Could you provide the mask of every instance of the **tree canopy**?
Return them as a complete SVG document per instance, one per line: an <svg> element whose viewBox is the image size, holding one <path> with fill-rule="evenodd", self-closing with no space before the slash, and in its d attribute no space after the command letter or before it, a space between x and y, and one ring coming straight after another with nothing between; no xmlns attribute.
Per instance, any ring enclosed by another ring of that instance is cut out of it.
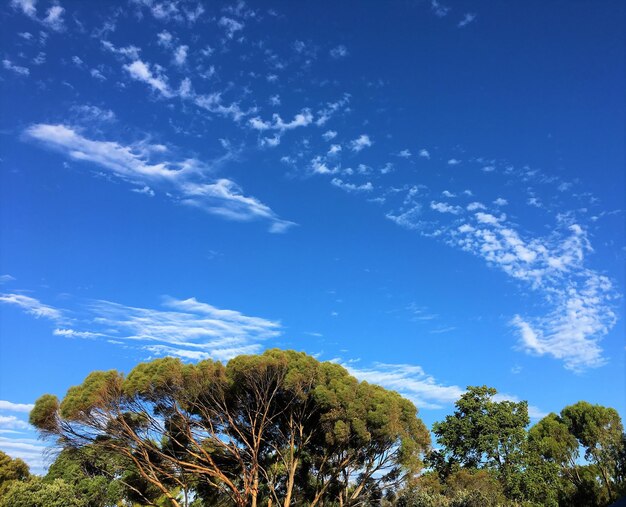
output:
<svg viewBox="0 0 626 507"><path fill-rule="evenodd" d="M332 499L344 505L356 505L368 496L400 482L405 476L416 474L421 466L421 456L429 446L429 435L413 404L396 393L355 379L338 364L319 362L306 354L290 351L270 350L261 355L237 357L225 364L208 360L191 365L174 358L165 358L138 365L126 376L116 371L97 371L90 374L81 385L70 388L63 400L45 394L38 400L30 416L31 423L65 449L88 450L102 456L114 456L118 467L131 471L175 506L188 504L190 498L228 497L234 505L254 505L270 502L286 506L304 502L313 505ZM149 502L153 501L148 493L124 480L125 487Z"/></svg>
<svg viewBox="0 0 626 507"><path fill-rule="evenodd" d="M224 363L208 360L190 364L171 357L138 364L127 376L114 370L91 372L81 384L70 388L62 400L48 393L38 398L29 419L60 451L45 477L31 476L25 463L0 452L0 507L75 507L152 506L169 507L244 506L303 506L494 507L498 506L605 507L626 493L626 438L619 414L612 408L581 401L549 414L530 427L527 403L503 399L491 386L469 386L455 404L454 412L432 426L437 449L430 449L430 435L412 402L393 391L357 380L338 364L319 361L303 353L273 349L259 355L243 355Z"/></svg>

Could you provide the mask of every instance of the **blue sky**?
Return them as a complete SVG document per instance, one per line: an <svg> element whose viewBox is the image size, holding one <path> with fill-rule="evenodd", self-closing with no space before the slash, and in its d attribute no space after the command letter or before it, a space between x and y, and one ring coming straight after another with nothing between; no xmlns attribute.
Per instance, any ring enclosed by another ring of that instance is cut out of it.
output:
<svg viewBox="0 0 626 507"><path fill-rule="evenodd" d="M46 391L60 396L94 369L130 370L138 362L170 354L189 360L228 358L273 347L292 348L344 364L358 377L397 390L415 402L426 424L444 418L467 385L491 385L506 399L528 399L533 419L582 399L626 410L624 368L624 200L624 4L620 2L526 2L456 1L203 3L179 0L134 0L96 4L75 1L5 0L1 13L0 220L0 448L42 470L41 444L25 422L32 402Z"/></svg>

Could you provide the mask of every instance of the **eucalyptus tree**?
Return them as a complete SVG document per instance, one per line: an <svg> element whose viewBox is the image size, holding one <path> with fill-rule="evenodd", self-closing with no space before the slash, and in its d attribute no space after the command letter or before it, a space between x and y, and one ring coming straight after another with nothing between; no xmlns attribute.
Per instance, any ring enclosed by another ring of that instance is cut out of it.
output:
<svg viewBox="0 0 626 507"><path fill-rule="evenodd" d="M174 506L185 506L202 499L228 498L236 506L315 504L328 500L344 505L357 505L365 498L417 472L421 463L420 457L429 444L429 435L413 404L396 393L357 380L339 365L319 362L306 354L290 351L270 350L261 355L238 356L225 364L209 360L190 365L173 358L164 358L140 364L126 376L116 371L97 371L90 374L81 385L70 388L62 401L51 395L41 396L31 413L30 420L44 435L55 439L61 448L100 453L115 460L117 467L135 472L135 477L165 498ZM153 505L153 500L137 482L117 473L116 479L145 503Z"/></svg>

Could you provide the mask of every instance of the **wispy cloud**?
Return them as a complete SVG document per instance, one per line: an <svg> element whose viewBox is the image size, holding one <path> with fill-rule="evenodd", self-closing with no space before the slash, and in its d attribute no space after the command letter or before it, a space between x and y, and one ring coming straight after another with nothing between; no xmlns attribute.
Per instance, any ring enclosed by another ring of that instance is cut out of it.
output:
<svg viewBox="0 0 626 507"><path fill-rule="evenodd" d="M420 408L437 409L452 404L463 394L464 390L457 386L438 383L433 376L427 374L421 366L405 364L395 364L375 363L371 368L357 368L350 364L341 363L353 375L358 378L396 391L410 399Z"/></svg>
<svg viewBox="0 0 626 507"><path fill-rule="evenodd" d="M450 12L451 8L443 4L438 0L431 0L431 9L436 16L439 17L444 17Z"/></svg>
<svg viewBox="0 0 626 507"><path fill-rule="evenodd" d="M475 21L476 17L476 13L466 13L462 19L459 22L457 26L460 28L464 27L471 23Z"/></svg>
<svg viewBox="0 0 626 507"><path fill-rule="evenodd" d="M15 403L5 400L0 400L0 410L4 411L28 413L34 408L34 404Z"/></svg>
<svg viewBox="0 0 626 507"><path fill-rule="evenodd" d="M40 23L47 28L54 31L61 31L65 30L65 26L63 17L65 10L61 5L57 3L52 5L47 9L44 17L38 17L36 3L37 5L37 0L11 0L11 6L16 10L20 11L31 19Z"/></svg>
<svg viewBox="0 0 626 507"><path fill-rule="evenodd" d="M350 142L351 149L355 152L361 152L364 148L371 147L373 143L368 135L362 134L357 138Z"/></svg>
<svg viewBox="0 0 626 507"><path fill-rule="evenodd" d="M236 20L229 17L224 16L218 21L218 25L224 29L227 37L232 39L236 33L244 29L244 24Z"/></svg>
<svg viewBox="0 0 626 507"><path fill-rule="evenodd" d="M17 306L27 313L36 317L37 318L44 318L54 320L61 320L62 316L61 312L55 308L44 304L32 297L21 294L8 293L6 294L0 294L0 303L3 303Z"/></svg>
<svg viewBox="0 0 626 507"><path fill-rule="evenodd" d="M614 301L618 296L609 278L584 266L585 254L592 250L586 232L577 224L563 225L548 237L529 239L524 239L505 218L478 211L474 216L475 220L464 223L452 235L453 239L461 248L483 258L490 264L500 269L513 278L528 283L536 291L542 294L553 309L546 317L527 318L516 315L511 322L519 333L521 349L539 355L548 355L563 360L566 368L577 371L602 365L605 361L600 342L617 321L613 309Z"/></svg>
<svg viewBox="0 0 626 507"><path fill-rule="evenodd" d="M349 192L369 192L373 190L373 186L371 182L367 182L359 185L352 183L344 181L338 178L334 178L330 181L332 185L342 189Z"/></svg>
<svg viewBox="0 0 626 507"><path fill-rule="evenodd" d="M63 324L62 328L56 327L52 334L65 338L80 339L99 339L142 350L153 355L173 355L188 359L212 358L226 360L243 353L260 352L264 341L280 336L282 329L279 321L246 315L238 311L221 309L193 298L186 299L164 298L161 309L130 306L105 300L96 300L81 302L71 311L46 305L31 297L28 305L18 304L14 294L0 294L0 303L17 304L23 311L39 317L41 308L45 308L45 316L53 321L55 325ZM0 401L0 410L26 411L29 405Z"/></svg>
<svg viewBox="0 0 626 507"><path fill-rule="evenodd" d="M114 141L101 141L88 139L71 127L63 125L35 124L24 132L28 138L34 139L76 161L88 162L109 170L116 176L131 183L152 186L156 185L171 193L177 201L203 209L208 212L225 218L238 221L262 220L270 222L270 232L284 232L295 223L279 218L269 207L253 197L244 195L241 188L233 181L223 178L208 182L206 174L211 168L193 157L178 161L165 158L170 155L166 146L141 142L128 145L123 145ZM151 161L158 158L158 162Z"/></svg>
<svg viewBox="0 0 626 507"><path fill-rule="evenodd" d="M30 70L26 67L14 64L11 60L4 58L2 62L4 69L11 71L19 75L26 76L30 75Z"/></svg>
<svg viewBox="0 0 626 507"><path fill-rule="evenodd" d="M25 438L23 434L22 437L6 437L0 436L0 448L5 452L12 457L21 459L28 464L32 473L40 474L44 475L46 466L49 464L45 457L48 449L41 441L35 438ZM19 429L21 434L25 430L30 428L28 424L20 420L17 424L22 423L25 427L20 425ZM2 416L0 416L0 426L2 426Z"/></svg>
<svg viewBox="0 0 626 507"><path fill-rule="evenodd" d="M136 60L131 63L124 66L124 67L132 78L146 83L165 97L169 98L174 96L174 94L170 89L167 81L167 77L161 74L156 74L151 70L150 65L140 60Z"/></svg>
<svg viewBox="0 0 626 507"><path fill-rule="evenodd" d="M250 119L248 123L251 128L258 131L275 130L279 131L292 130L301 127L305 127L313 123L313 115L309 109L304 109L299 113L297 113L291 121L285 122L279 114L273 114L272 121L264 121L258 116Z"/></svg>
<svg viewBox="0 0 626 507"><path fill-rule="evenodd" d="M412 155L411 151L408 149L404 149L397 153L397 155L398 157L407 159L411 157Z"/></svg>
<svg viewBox="0 0 626 507"><path fill-rule="evenodd" d="M345 45L338 45L330 50L330 56L335 59L339 59L347 57L349 53Z"/></svg>
<svg viewBox="0 0 626 507"><path fill-rule="evenodd" d="M337 361L353 375L359 379L380 385L398 392L415 403L418 409L439 409L453 405L466 391L457 385L447 385L437 381L432 375L427 374L421 366L409 364L397 364L375 363L370 367L355 367L354 363ZM520 402L519 397L499 392L493 399L498 402L505 401ZM539 419L548 414L535 406L529 405L529 416L534 419Z"/></svg>

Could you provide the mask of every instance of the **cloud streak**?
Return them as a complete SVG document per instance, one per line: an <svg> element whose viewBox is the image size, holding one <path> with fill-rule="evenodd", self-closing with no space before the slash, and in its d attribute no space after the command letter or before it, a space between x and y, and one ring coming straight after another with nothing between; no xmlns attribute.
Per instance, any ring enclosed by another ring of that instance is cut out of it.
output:
<svg viewBox="0 0 626 507"><path fill-rule="evenodd" d="M161 309L130 306L106 300L94 300L81 303L78 308L71 312L65 309L52 307L30 297L28 305L21 304L15 294L0 294L0 303L16 305L28 314L39 316L32 308L45 308L47 318L63 328L56 327L52 334L66 338L107 340L112 343L142 350L156 356L171 355L190 360L212 358L220 360L227 360L239 354L260 352L264 341L281 336L282 330L280 322L259 317L249 316L234 310L221 309L193 298L184 299L164 298ZM29 410L29 405L0 401L0 410L23 412Z"/></svg>
<svg viewBox="0 0 626 507"><path fill-rule="evenodd" d="M266 205L254 197L244 195L243 190L234 182L226 178L211 180L205 174L210 171L210 167L196 159L172 160L165 157L170 155L166 146L142 142L126 145L113 141L102 141L89 139L71 127L66 125L34 124L25 131L25 137L41 142L45 146L59 152L75 161L91 163L108 170L117 177L140 187L158 186L170 193L176 201L199 208L226 219L238 221L262 220L268 222L270 232L280 233L288 230L295 223L281 219Z"/></svg>

